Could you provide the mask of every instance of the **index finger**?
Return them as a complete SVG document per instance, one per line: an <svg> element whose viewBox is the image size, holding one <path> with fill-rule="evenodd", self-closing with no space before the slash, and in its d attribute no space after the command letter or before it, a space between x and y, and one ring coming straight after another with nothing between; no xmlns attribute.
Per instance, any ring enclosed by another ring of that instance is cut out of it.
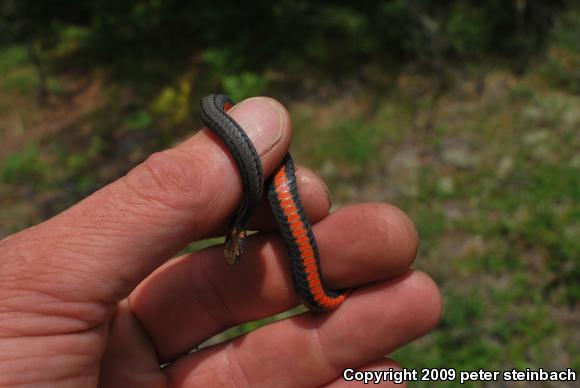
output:
<svg viewBox="0 0 580 388"><path fill-rule="evenodd" d="M32 287L53 287L67 299L72 295L94 301L114 302L124 297L143 279L158 266L192 241L223 223L239 202L242 194L240 176L234 161L225 147L213 133L205 129L175 148L154 154L124 177L100 190L68 210L48 221L5 241L4 250L18 251L15 265L4 269L18 274L26 273ZM242 102L228 112L244 129L254 144L262 160L265 174L269 174L286 154L290 139L290 122L287 111L277 102L268 98L253 98ZM41 274L44 281L39 284L31 274Z"/></svg>

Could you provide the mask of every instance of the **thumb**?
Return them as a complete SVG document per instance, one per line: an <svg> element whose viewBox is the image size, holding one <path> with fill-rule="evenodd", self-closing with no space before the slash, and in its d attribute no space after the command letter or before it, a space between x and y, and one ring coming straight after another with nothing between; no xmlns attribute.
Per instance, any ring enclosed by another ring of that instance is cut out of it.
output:
<svg viewBox="0 0 580 388"><path fill-rule="evenodd" d="M100 190L68 210L38 226L24 231L0 243L3 254L13 255L9 265L1 265L7 260L0 260L0 279L13 279L12 286L22 289L38 291L66 300L82 300L113 302L122 299L142 280L158 266L194 240L206 235L228 219L241 200L242 186L237 166L225 147L217 137L206 128L175 148L154 154L124 177ZM245 100L228 112L244 129L254 144L262 160L265 176L269 175L286 153L290 139L290 121L287 111L276 101L264 97Z"/></svg>

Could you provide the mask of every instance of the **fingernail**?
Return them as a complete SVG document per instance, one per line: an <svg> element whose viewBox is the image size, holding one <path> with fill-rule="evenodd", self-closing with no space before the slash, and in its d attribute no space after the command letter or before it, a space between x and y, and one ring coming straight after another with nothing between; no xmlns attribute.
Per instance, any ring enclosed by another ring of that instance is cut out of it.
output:
<svg viewBox="0 0 580 388"><path fill-rule="evenodd" d="M251 140L260 155L264 155L279 142L285 129L286 125L287 116L283 107L276 101L272 99L263 97L254 97L243 101L238 104L228 112L240 125Z"/></svg>
<svg viewBox="0 0 580 388"><path fill-rule="evenodd" d="M319 178L321 179L319 179L322 184L322 186L326 193L328 202L331 207L333 202L332 200L332 197L329 189L326 183L323 179Z"/></svg>

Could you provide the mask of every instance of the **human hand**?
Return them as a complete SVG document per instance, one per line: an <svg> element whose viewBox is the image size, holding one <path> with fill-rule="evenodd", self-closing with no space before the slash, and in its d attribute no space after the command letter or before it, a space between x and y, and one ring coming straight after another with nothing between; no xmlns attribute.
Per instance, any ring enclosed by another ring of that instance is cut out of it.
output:
<svg viewBox="0 0 580 388"><path fill-rule="evenodd" d="M437 323L441 308L439 292L427 275L409 269L418 247L417 234L410 220L400 210L385 204L366 204L347 207L329 215L330 202L324 184L310 170L298 168L299 191L318 240L325 281L331 289L356 288L343 305L331 313L308 313L262 327L235 340L187 354L206 339L230 327L285 311L298 303L292 287L285 250L265 203L256 213L249 226L262 232L248 238L241 263L232 267L226 265L221 247L213 247L167 261L192 241L222 234L242 195L237 168L227 150L209 130L203 130L177 147L154 155L125 176L52 219L0 241L0 386L118 387L271 386L282 387L341 386L343 368L374 369L397 368L396 362L382 357L427 332ZM246 130L261 156L266 177L286 154L290 139L290 119L282 106L271 99L256 98L244 101L228 113Z"/></svg>

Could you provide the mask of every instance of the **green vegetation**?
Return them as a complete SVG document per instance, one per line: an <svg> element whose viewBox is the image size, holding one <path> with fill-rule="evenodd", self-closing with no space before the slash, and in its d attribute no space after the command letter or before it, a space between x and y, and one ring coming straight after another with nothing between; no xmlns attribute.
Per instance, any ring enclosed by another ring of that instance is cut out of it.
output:
<svg viewBox="0 0 580 388"><path fill-rule="evenodd" d="M201 95L221 89L237 100L257 94L268 94L283 101L292 113L294 131L292 153L300 163L312 167L326 179L337 206L364 201L388 201L408 212L421 232L421 248L415 267L432 275L443 290L445 315L435 332L392 355L408 368L437 367L469 370L538 367L550 369L580 368L580 340L577 328L580 291L580 121L580 8L572 2L514 1L392 1L363 3L280 1L251 8L206 6L174 0L135 2L85 1L60 8L8 0L0 9L0 99L0 199L4 235L45 219L118 177L155 150L165 148L190 135L198 127L197 104ZM217 340L241 334L284 316L235 327ZM220 242L215 239L192 244L186 251L197 250Z"/></svg>
<svg viewBox="0 0 580 388"><path fill-rule="evenodd" d="M11 153L6 156L2 163L0 171L0 178L5 183L17 183L24 184L36 180L42 179L46 174L46 166L39 157L39 152L37 146L33 144L28 144L24 150Z"/></svg>
<svg viewBox="0 0 580 388"><path fill-rule="evenodd" d="M13 46L7 48L0 53L0 89L5 93L17 93L15 92L25 93L33 91L38 87L36 75L33 68L30 65L27 52L23 47L17 46Z"/></svg>

